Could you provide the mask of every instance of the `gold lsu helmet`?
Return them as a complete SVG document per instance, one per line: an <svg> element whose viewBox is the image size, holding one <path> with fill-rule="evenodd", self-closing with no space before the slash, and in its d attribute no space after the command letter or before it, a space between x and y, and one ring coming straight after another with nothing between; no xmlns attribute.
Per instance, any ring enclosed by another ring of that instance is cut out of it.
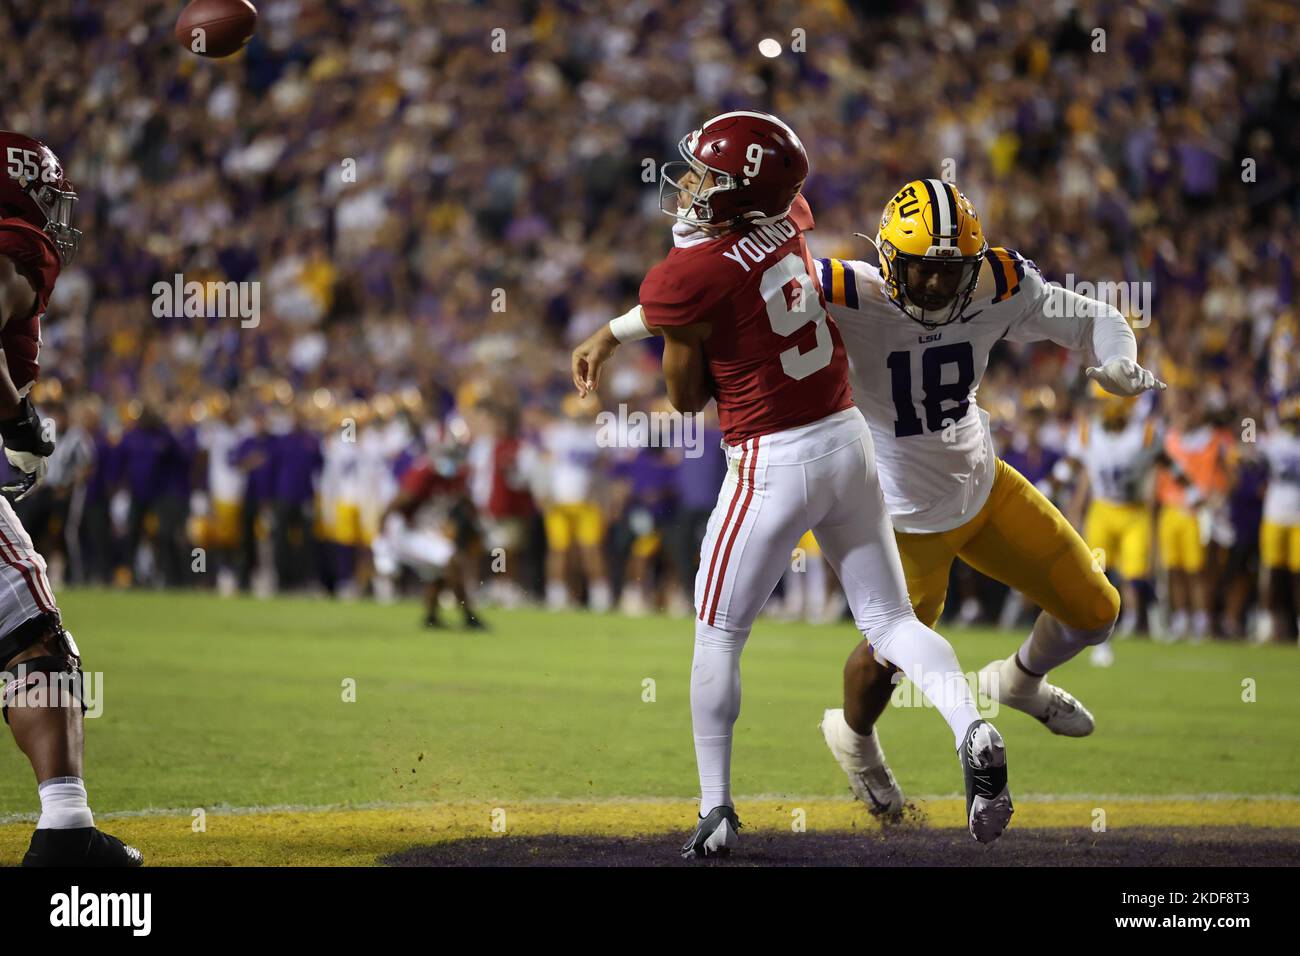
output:
<svg viewBox="0 0 1300 956"><path fill-rule="evenodd" d="M1104 426L1121 430L1128 422L1136 409L1138 401L1137 396L1119 396L1106 391L1098 382L1092 381L1089 388L1089 394Z"/></svg>
<svg viewBox="0 0 1300 956"><path fill-rule="evenodd" d="M883 212L875 242L879 256L880 269L890 301L910 318L930 330L959 319L973 295L987 246L974 204L952 184L935 178L910 181L889 201Z"/></svg>

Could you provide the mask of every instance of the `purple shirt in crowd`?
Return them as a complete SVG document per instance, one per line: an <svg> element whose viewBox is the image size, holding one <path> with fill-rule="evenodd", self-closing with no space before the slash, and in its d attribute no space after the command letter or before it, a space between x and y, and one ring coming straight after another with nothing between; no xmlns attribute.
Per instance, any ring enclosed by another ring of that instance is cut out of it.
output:
<svg viewBox="0 0 1300 956"><path fill-rule="evenodd" d="M126 431L119 446L124 464L124 481L133 502L151 503L167 491L169 470L175 466L173 460L178 454L175 439L165 427L135 426Z"/></svg>
<svg viewBox="0 0 1300 956"><path fill-rule="evenodd" d="M315 478L322 466L323 460L319 436L309 431L300 429L275 437L273 447L273 495L277 501L301 505L312 501L315 493Z"/></svg>
<svg viewBox="0 0 1300 956"><path fill-rule="evenodd" d="M241 468L253 465L247 472L247 482L245 500L254 505L264 504L270 500L273 494L274 439L268 434L254 434L243 439L230 454L231 463Z"/></svg>

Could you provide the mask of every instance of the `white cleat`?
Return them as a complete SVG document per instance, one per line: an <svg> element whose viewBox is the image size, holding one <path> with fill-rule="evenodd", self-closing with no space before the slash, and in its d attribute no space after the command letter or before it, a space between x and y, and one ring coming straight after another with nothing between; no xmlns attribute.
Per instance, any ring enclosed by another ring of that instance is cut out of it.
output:
<svg viewBox="0 0 1300 956"><path fill-rule="evenodd" d="M1092 715L1079 701L1066 691L1044 680L1029 694L1019 695L1011 693L1004 675L1005 669L1017 666L1012 659L994 661L984 667L978 674L978 686L981 694L1001 704L1026 713L1043 723L1054 734L1072 737L1089 736L1095 728L1095 721Z"/></svg>
<svg viewBox="0 0 1300 956"><path fill-rule="evenodd" d="M972 723L968 729L958 753L965 779L969 831L978 842L985 844L995 841L1006 828L1014 811L1008 784L1005 745L1001 736L993 725L982 719Z"/></svg>
<svg viewBox="0 0 1300 956"><path fill-rule="evenodd" d="M851 791L867 808L871 814L884 820L898 819L904 811L905 797L879 748L878 733L874 735L876 739L875 754L862 754L854 744L857 736L845 721L843 709L826 709L820 724L826 744L839 765L845 771Z"/></svg>

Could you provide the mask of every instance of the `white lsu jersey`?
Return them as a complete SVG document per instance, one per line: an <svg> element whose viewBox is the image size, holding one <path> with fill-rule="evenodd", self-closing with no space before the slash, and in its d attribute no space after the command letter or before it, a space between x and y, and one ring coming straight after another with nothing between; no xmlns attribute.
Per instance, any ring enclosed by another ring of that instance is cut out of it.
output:
<svg viewBox="0 0 1300 956"><path fill-rule="evenodd" d="M1272 523L1287 526L1300 525L1300 435L1279 428L1263 436L1260 442L1260 450L1268 462L1269 478L1264 504L1263 519Z"/></svg>
<svg viewBox="0 0 1300 956"><path fill-rule="evenodd" d="M995 476L995 457L988 415L977 404L977 391L993 347L1000 339L1027 342L1049 339L1070 349L1092 349L1094 315L1112 317L1106 330L1110 341L1132 333L1121 315L1057 285L1046 283L1035 264L1009 249L989 249L972 300L959 320L931 330L908 317L887 298L879 269L863 261L819 258L820 278L830 314L842 334L848 355L854 400L871 428L885 498L897 531L939 533L968 522L986 502Z"/></svg>
<svg viewBox="0 0 1300 956"><path fill-rule="evenodd" d="M1163 441L1158 435L1154 422L1142 420L1135 414L1122 429L1110 431L1104 428L1100 419L1096 417L1085 421L1073 432L1067 445L1067 453L1084 464L1093 496L1115 504L1129 504L1144 500L1154 463L1163 446Z"/></svg>
<svg viewBox="0 0 1300 956"><path fill-rule="evenodd" d="M231 456L248 432L246 428L233 425L219 419L214 419L201 424L198 434L198 443L207 453L208 472L207 481L209 493L214 500L239 503L243 501L247 480L246 474L231 461Z"/></svg>

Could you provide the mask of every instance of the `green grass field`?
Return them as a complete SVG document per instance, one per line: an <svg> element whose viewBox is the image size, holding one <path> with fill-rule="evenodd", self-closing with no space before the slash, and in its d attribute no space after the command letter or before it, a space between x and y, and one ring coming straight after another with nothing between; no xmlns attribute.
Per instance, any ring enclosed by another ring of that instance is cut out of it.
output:
<svg viewBox="0 0 1300 956"><path fill-rule="evenodd" d="M687 701L693 629L690 620L497 611L489 634L424 631L414 603L385 606L304 600L222 600L206 595L70 591L60 601L90 671L104 672L102 717L87 721L87 778L95 812L170 811L187 822L192 809L347 807L412 804L483 805L652 798L686 801L697 791ZM1106 671L1073 662L1057 678L1095 712L1099 730L1083 741L1055 738L1027 716L1004 710L996 719L1008 743L1014 792L1020 798L1179 797L1202 794L1300 796L1300 654L1293 648L1217 644L1165 646L1129 640L1118 644L1116 664ZM737 729L733 784L738 795L843 799L848 789L816 729L823 708L840 705L840 668L857 635L849 626L817 627L761 620L744 657L745 701ZM908 795L957 795L962 783L947 727L930 708L893 707L881 723L882 741ZM18 821L36 810L33 781L22 755L10 744L0 758L0 811L14 847L30 826ZM987 631L948 631L968 671L1013 651L1021 636ZM1245 680L1254 681L1254 702L1243 701Z"/></svg>

